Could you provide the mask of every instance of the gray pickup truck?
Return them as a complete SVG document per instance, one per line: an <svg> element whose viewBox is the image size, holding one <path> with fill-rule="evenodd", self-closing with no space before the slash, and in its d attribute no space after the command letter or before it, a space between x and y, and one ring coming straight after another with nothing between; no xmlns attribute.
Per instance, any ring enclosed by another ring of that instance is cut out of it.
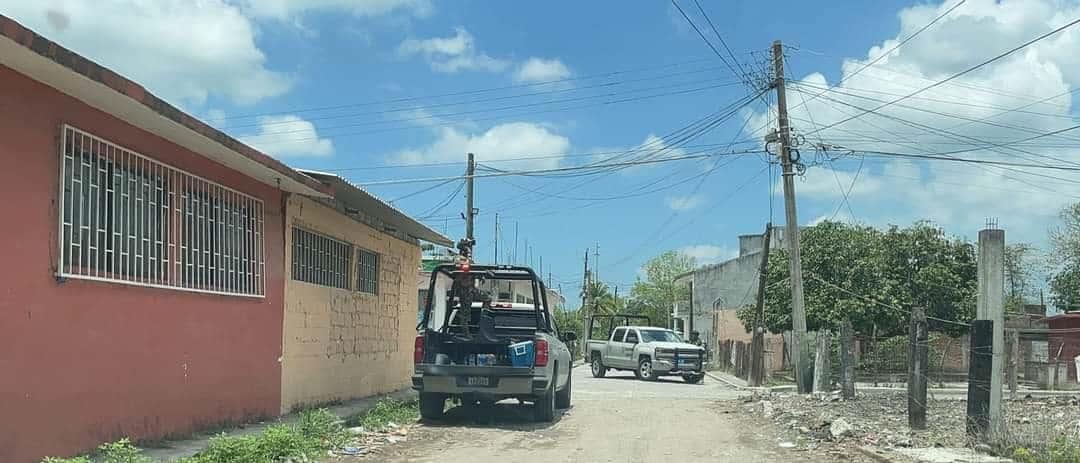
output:
<svg viewBox="0 0 1080 463"><path fill-rule="evenodd" d="M507 266L462 266L446 264L436 267L432 272L428 294L414 347L413 389L418 390L422 417L431 420L442 419L447 399L459 399L464 407L484 406L508 398L532 403L536 421L553 421L557 408L569 408L571 399L572 359L565 342L576 340L576 333L559 333L546 299L547 292L540 278L530 268ZM459 297L463 281L480 299L473 301L471 296ZM532 346L532 357L518 354L528 349L521 346ZM470 308L470 315L461 314L463 304Z"/></svg>
<svg viewBox="0 0 1080 463"><path fill-rule="evenodd" d="M637 378L653 382L662 376L681 376L687 383L696 384L702 382L705 353L704 348L684 342L676 332L668 329L646 326L623 326L612 327L606 340L595 340L591 339L586 342L586 354L594 377L602 378L609 369L633 371ZM590 321L589 332L594 329Z"/></svg>

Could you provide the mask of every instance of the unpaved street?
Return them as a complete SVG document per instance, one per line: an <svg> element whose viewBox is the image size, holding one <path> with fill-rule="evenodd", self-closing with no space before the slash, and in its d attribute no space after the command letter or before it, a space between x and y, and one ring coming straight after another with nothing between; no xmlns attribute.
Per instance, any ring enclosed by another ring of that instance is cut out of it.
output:
<svg viewBox="0 0 1080 463"><path fill-rule="evenodd" d="M675 377L656 383L638 381L629 373L611 373L604 379L592 378L586 366L574 370L573 407L551 424L532 423L529 405L521 406L512 401L499 404L492 417L467 416L461 409L450 410L445 424L421 425L410 432L407 442L381 449L377 454L354 460L396 463L415 462L463 462L476 463L499 462L639 462L670 461L687 462L748 461L835 461L835 457L818 456L781 448L768 422L748 422L717 401L736 397L738 392L708 377L701 385L690 385Z"/></svg>

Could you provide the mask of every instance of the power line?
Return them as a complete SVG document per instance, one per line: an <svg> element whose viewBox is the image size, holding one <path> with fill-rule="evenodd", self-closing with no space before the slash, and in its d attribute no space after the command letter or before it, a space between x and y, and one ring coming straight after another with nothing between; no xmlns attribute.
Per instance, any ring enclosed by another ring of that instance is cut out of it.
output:
<svg viewBox="0 0 1080 463"><path fill-rule="evenodd" d="M539 173L561 172L619 167L670 162L714 157L721 156L759 153L763 150L747 150L740 152L733 152L693 155L655 159L650 159L611 163L600 165L591 165L531 170L494 172L474 175L474 177L494 177L524 175ZM464 176L452 176L450 177L410 178L374 181L364 183L364 186L415 183L437 182L447 180L453 180L464 179Z"/></svg>
<svg viewBox="0 0 1080 463"><path fill-rule="evenodd" d="M448 184L452 182L457 179L451 179L444 182L438 183L432 186L424 188L419 190L402 196L389 201L387 202L392 203L406 199L435 189Z"/></svg>
<svg viewBox="0 0 1080 463"><path fill-rule="evenodd" d="M725 58L691 19L676 1L677 0L671 0L671 2L677 9L684 18L691 26L699 36L716 55L733 73L737 75L739 74Z"/></svg>
<svg viewBox="0 0 1080 463"><path fill-rule="evenodd" d="M890 55L891 53L910 41L962 5L967 1L961 0L955 5L936 17L928 23L889 49L879 54L879 56L868 62L850 74L844 76L841 80L837 82L837 86L860 73L864 70ZM806 99L799 105L795 106L792 110L796 109L807 104ZM822 95L822 91L808 100L813 101Z"/></svg>
<svg viewBox="0 0 1080 463"><path fill-rule="evenodd" d="M964 70L922 88L906 95L883 104L871 110L868 110L856 115L828 125L815 131L817 132L831 128L862 116L871 112L876 112L886 107L900 102L926 91L944 84L999 60L1042 40L1058 33L1068 28L1080 23L1080 19L1076 19L1062 26L1043 34L1020 45L981 62Z"/></svg>
<svg viewBox="0 0 1080 463"><path fill-rule="evenodd" d="M258 113L253 113L206 119L210 121L218 121L274 115L287 114L292 114L384 104L443 98L447 97L487 93L520 88L537 87L622 75L696 64L711 61L710 57L680 62L620 70L616 71L537 82L516 84L504 86L466 90L454 92L362 102L310 107Z"/></svg>
<svg viewBox="0 0 1080 463"><path fill-rule="evenodd" d="M714 82L721 82L715 85L682 90L683 92L694 91L730 86L739 83L732 81L724 81L720 79L705 79L707 80L671 84L638 89L634 89L620 92L614 91L606 93L543 101L517 104L492 108L486 108L448 113L427 115L414 117L382 120L356 122L331 126L321 127L320 130L327 130L406 122L414 122L422 120L430 120L448 117L535 107L539 106L573 102L604 98L612 98L628 94L676 88L692 84L696 85ZM248 137L250 139L259 139L267 136L306 132L311 130L308 128L287 130L267 131ZM656 94L662 96L667 94Z"/></svg>
<svg viewBox="0 0 1080 463"><path fill-rule="evenodd" d="M728 46L709 16L702 7L698 0L693 0L699 11L706 21L725 50L727 51L728 55L739 69L738 70L739 75L745 79L747 85L752 85L748 74Z"/></svg>
<svg viewBox="0 0 1080 463"><path fill-rule="evenodd" d="M663 97L690 94L739 84L736 82L726 84L722 84L675 91L610 100L560 108L534 110L525 112L488 117L467 119L471 122L475 122L506 119L524 116L532 116L540 114L569 111L641 101ZM441 127L449 127L457 125L459 121L451 121L442 123L408 125L396 127L330 134L322 134L311 137L295 138L261 142L260 145L268 146L317 140L326 138L339 139L344 137L396 131ZM412 121L423 119L436 119L442 116L413 118ZM332 128L342 128L345 126L338 126ZM410 122L406 118L402 121Z"/></svg>
<svg viewBox="0 0 1080 463"><path fill-rule="evenodd" d="M574 92L597 88L614 87L630 83L667 79L685 75L694 74L718 70L721 67L712 67L690 71L619 81L601 83L578 87L560 88L539 92L505 95L474 99L437 103L426 105L402 107L363 112L326 115L306 118L304 120L309 122L314 121L346 118L404 112L426 111L435 108L468 105L497 101ZM293 124L294 120L271 122L258 122L220 127L224 130L251 127L262 127ZM718 80L714 78L680 83L686 85L693 83L704 83Z"/></svg>

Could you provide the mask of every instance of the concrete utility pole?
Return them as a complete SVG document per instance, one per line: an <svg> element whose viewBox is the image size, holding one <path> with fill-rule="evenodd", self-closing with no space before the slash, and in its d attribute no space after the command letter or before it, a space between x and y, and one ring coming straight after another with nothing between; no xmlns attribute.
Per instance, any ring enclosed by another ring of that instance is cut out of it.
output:
<svg viewBox="0 0 1080 463"><path fill-rule="evenodd" d="M511 259L513 264L519 264L518 255L518 228L519 222L515 221L514 232L514 247L512 259Z"/></svg>
<svg viewBox="0 0 1080 463"><path fill-rule="evenodd" d="M466 180L466 238L471 240L474 239L474 216L475 212L474 205L474 184L475 162L473 153L468 153Z"/></svg>
<svg viewBox="0 0 1080 463"><path fill-rule="evenodd" d="M996 431L1001 429L1003 384L1003 368L1005 352L1004 345L1004 265L1005 231L994 228L980 229L978 241L977 281L978 287L976 320L988 320L992 322L992 354L990 378L990 392L988 413L990 429Z"/></svg>
<svg viewBox="0 0 1080 463"><path fill-rule="evenodd" d="M499 245L498 241L499 235L499 216L497 212L495 214L494 244L494 262L497 266L499 262L498 250L499 252Z"/></svg>
<svg viewBox="0 0 1080 463"><path fill-rule="evenodd" d="M790 154L791 148L785 86L782 42L778 40L773 43L774 86L777 94L780 155L783 173L783 186L785 202L785 217L788 249L790 257L790 272L793 330L791 351L794 362L796 381L799 393L809 393L811 389L811 379L809 375L809 357L803 342L806 331L806 322L801 263L799 229L796 210L793 163Z"/></svg>

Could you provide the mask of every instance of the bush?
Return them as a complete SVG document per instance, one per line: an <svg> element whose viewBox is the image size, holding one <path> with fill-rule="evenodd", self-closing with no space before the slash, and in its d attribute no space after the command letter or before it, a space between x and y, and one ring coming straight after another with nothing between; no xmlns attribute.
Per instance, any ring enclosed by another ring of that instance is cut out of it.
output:
<svg viewBox="0 0 1080 463"><path fill-rule="evenodd" d="M345 445L350 437L349 433L345 430L341 418L325 409L315 409L301 412L297 426L302 434L306 437L319 440L327 449L339 448Z"/></svg>
<svg viewBox="0 0 1080 463"><path fill-rule="evenodd" d="M288 457L313 457L323 449L319 437L307 437L296 427L288 425L275 425L266 429L258 438L258 452L262 457L262 461L278 461Z"/></svg>
<svg viewBox="0 0 1080 463"><path fill-rule="evenodd" d="M260 456L258 438L254 436L232 437L222 434L211 439L207 448L196 455L188 459L181 460L182 463L260 463L264 461Z"/></svg>
<svg viewBox="0 0 1080 463"><path fill-rule="evenodd" d="M1080 463L1080 442L1073 441L1063 437L1059 437L1047 443L1043 449L1037 446L1029 447L1017 447L1012 450L1010 457L1021 463Z"/></svg>

